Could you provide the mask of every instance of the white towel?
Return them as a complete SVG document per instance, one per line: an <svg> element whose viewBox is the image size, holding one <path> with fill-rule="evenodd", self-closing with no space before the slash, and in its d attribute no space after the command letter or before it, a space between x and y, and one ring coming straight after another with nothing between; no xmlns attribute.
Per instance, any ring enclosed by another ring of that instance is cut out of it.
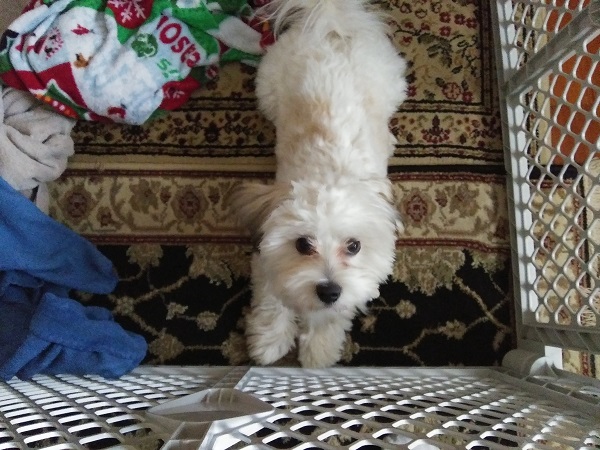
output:
<svg viewBox="0 0 600 450"><path fill-rule="evenodd" d="M0 105L0 176L6 180L14 189L21 191L27 191L37 188L44 192L44 183L57 179L65 169L69 158L74 152L74 144L70 134L76 121L63 116L49 109L27 92L20 91L0 85L1 94ZM28 191L23 193L28 196Z"/></svg>

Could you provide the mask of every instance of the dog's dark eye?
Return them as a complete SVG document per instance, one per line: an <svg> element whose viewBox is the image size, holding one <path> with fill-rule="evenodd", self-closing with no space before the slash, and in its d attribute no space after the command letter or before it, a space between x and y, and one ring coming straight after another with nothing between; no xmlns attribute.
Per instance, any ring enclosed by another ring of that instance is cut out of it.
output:
<svg viewBox="0 0 600 450"><path fill-rule="evenodd" d="M349 255L355 255L360 251L361 247L360 241L353 239L351 239L346 242L346 253Z"/></svg>
<svg viewBox="0 0 600 450"><path fill-rule="evenodd" d="M296 240L296 241L295 245L298 252L303 255L311 255L317 252L316 251L316 250L308 237L301 237Z"/></svg>

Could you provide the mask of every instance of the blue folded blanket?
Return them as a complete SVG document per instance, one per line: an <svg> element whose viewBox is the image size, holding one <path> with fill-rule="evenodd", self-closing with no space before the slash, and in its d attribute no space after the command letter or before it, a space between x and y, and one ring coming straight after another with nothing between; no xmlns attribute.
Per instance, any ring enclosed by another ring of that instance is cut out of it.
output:
<svg viewBox="0 0 600 450"><path fill-rule="evenodd" d="M25 379L39 373L50 374L64 373L80 375L95 374L107 377L118 377L128 372L138 365L146 354L147 344L141 336L126 331L114 321L109 311L99 307L86 307L68 297L69 289L75 289L95 293L109 293L114 289L117 279L110 262L88 241L44 214L35 205L0 178L0 379L7 380L15 376Z"/></svg>

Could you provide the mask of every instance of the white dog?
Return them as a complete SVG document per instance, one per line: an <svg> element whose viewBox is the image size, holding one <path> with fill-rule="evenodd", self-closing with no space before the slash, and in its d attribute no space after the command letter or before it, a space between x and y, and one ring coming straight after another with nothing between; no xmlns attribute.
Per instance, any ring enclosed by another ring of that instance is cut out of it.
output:
<svg viewBox="0 0 600 450"><path fill-rule="evenodd" d="M404 63L387 37L380 16L367 10L362 0L273 0L275 28L284 30L260 62L256 82L256 90L261 110L276 126L276 180L274 185L245 184L234 193L233 207L243 223L255 233L259 247L252 260L253 297L246 332L250 356L260 364L271 364L286 354L297 342L299 360L304 367L326 367L334 364L341 358L346 335L358 310L364 309L369 301L379 296L379 286L392 271L398 222L386 166L395 142L387 123L405 96Z"/></svg>

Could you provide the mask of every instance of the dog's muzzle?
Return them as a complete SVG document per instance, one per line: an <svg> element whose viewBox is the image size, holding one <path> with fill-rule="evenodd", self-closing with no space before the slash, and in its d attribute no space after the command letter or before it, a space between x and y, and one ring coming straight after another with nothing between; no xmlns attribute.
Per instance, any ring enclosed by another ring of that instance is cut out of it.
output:
<svg viewBox="0 0 600 450"><path fill-rule="evenodd" d="M332 304L338 300L340 296L342 289L337 283L331 282L327 282L325 283L321 283L316 286L316 291L317 295L322 302L326 304Z"/></svg>

